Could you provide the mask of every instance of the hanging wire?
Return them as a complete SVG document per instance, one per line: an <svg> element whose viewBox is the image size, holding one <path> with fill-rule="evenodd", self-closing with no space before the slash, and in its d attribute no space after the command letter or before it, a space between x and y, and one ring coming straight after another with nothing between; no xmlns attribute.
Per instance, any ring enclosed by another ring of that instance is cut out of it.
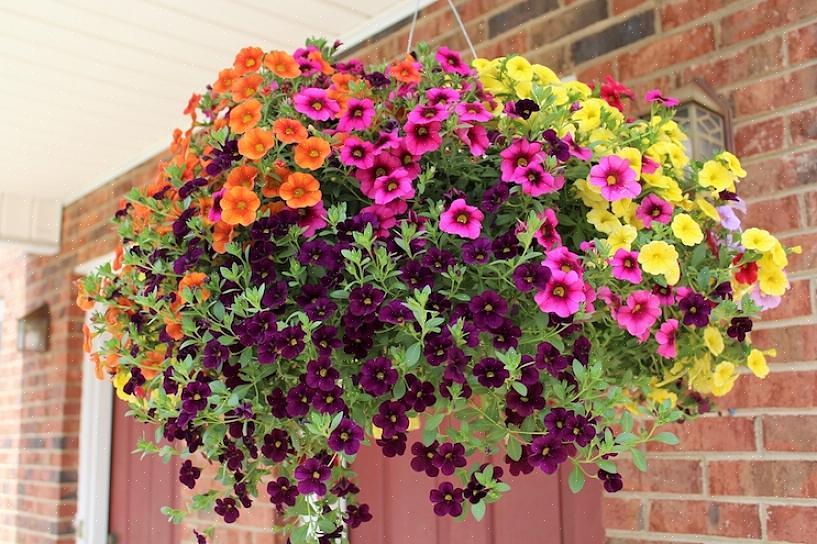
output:
<svg viewBox="0 0 817 544"><path fill-rule="evenodd" d="M453 1L454 0L448 0L449 6L456 20L465 39L473 58L476 59L477 55L475 48L468 34L458 11ZM409 32L406 51L407 55L411 53L413 43L413 39L419 12L420 10L420 0L417 0Z"/></svg>
<svg viewBox="0 0 817 544"><path fill-rule="evenodd" d="M408 37L406 52L408 56L411 52L412 46L414 33L416 26L419 10L420 12L420 0L417 0L415 9Z"/></svg>

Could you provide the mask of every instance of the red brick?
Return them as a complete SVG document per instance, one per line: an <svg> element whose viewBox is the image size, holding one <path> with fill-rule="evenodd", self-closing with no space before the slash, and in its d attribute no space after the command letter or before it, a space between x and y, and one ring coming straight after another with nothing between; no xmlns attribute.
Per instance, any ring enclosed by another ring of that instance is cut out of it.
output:
<svg viewBox="0 0 817 544"><path fill-rule="evenodd" d="M612 0L611 5L613 14L616 15L620 14L635 8L645 3L648 0Z"/></svg>
<svg viewBox="0 0 817 544"><path fill-rule="evenodd" d="M737 116L755 115L812 98L817 87L817 66L811 66L794 71L783 76L766 80L739 88L733 94Z"/></svg>
<svg viewBox="0 0 817 544"><path fill-rule="evenodd" d="M614 66L612 60L607 60L599 63L583 67L576 75L577 79L593 87L595 83L602 81L606 75L614 75Z"/></svg>
<svg viewBox="0 0 817 544"><path fill-rule="evenodd" d="M737 380L733 389L728 395L720 399L716 399L716 406L724 408L772 408L776 407L785 408L812 407L817 405L817 372L811 371L801 372L772 372L765 379L761 380L749 375L742 376Z"/></svg>
<svg viewBox="0 0 817 544"><path fill-rule="evenodd" d="M672 2L665 5L660 8L660 16L662 29L666 31L683 25L710 12L718 10L728 4L728 0L682 0Z"/></svg>
<svg viewBox="0 0 817 544"><path fill-rule="evenodd" d="M801 452L813 452L817 443L817 416L778 416L764 415L762 419L763 429L763 446L765 450L772 451Z"/></svg>
<svg viewBox="0 0 817 544"><path fill-rule="evenodd" d="M780 319L787 319L812 315L810 282L807 280L799 280L797 281L792 281L790 290L787 292L780 305L776 308L764 311L762 314L762 321L772 321Z"/></svg>
<svg viewBox="0 0 817 544"><path fill-rule="evenodd" d="M625 491L666 492L677 493L701 493L702 489L701 470L701 465L699 461L687 460L668 460L657 458L648 458L649 470L644 473L639 471L627 460L616 460L616 465L623 479Z"/></svg>
<svg viewBox="0 0 817 544"><path fill-rule="evenodd" d="M784 119L781 117L770 119L742 126L735 131L735 148L736 154L742 158L775 150L782 149L784 142Z"/></svg>
<svg viewBox="0 0 817 544"><path fill-rule="evenodd" d="M748 211L742 225L749 227L757 227L766 229L772 232L781 232L795 230L800 227L800 209L798 200L795 195L752 203L748 207Z"/></svg>
<svg viewBox="0 0 817 544"><path fill-rule="evenodd" d="M817 140L817 108L810 108L812 109L794 113L789 118L789 129L792 142L793 145L800 145L812 142Z"/></svg>
<svg viewBox="0 0 817 544"><path fill-rule="evenodd" d="M602 504L602 510L603 524L606 529L630 530L635 531L644 529L644 514L642 501L638 499L626 499L618 498L614 495L609 495L604 497Z"/></svg>
<svg viewBox="0 0 817 544"><path fill-rule="evenodd" d="M689 30L659 39L636 51L623 53L619 58L619 75L622 80L638 77L667 66L697 57L713 50L715 46L714 30L711 24L702 24Z"/></svg>
<svg viewBox="0 0 817 544"><path fill-rule="evenodd" d="M494 58L506 55L510 52L523 52L528 50L528 36L526 31L523 29L504 36L501 39L494 41L487 45L476 44L477 53L480 57L489 58Z"/></svg>
<svg viewBox="0 0 817 544"><path fill-rule="evenodd" d="M724 18L721 23L721 37L723 45L729 45L770 31L775 28L783 25L800 21L817 12L817 3L812 0L765 0L743 10L734 13Z"/></svg>
<svg viewBox="0 0 817 544"><path fill-rule="evenodd" d="M784 542L804 544L817 544L817 508L813 507L793 506L771 506L767 506L767 536L769 540Z"/></svg>
<svg viewBox="0 0 817 544"><path fill-rule="evenodd" d="M813 59L817 57L817 23L812 25L793 30L786 34L786 38L788 46L789 59L789 63L793 65Z"/></svg>
<svg viewBox="0 0 817 544"><path fill-rule="evenodd" d="M680 438L680 445L670 446L656 443L648 446L649 451L660 452L695 451L711 452L722 451L755 451L755 447L753 418L735 417L702 417L695 420L664 426L660 430L672 432Z"/></svg>
<svg viewBox="0 0 817 544"><path fill-rule="evenodd" d="M783 41L781 37L775 36L768 40L749 46L730 55L721 54L715 59L706 58L690 66L684 70L682 84L686 84L697 78L702 78L716 88L741 82L745 80L773 73L780 70L784 66Z"/></svg>
<svg viewBox="0 0 817 544"><path fill-rule="evenodd" d="M808 361L817 359L817 325L800 325L758 330L751 333L752 343L760 349L776 348L777 356L769 361L776 363L798 361Z"/></svg>
<svg viewBox="0 0 817 544"><path fill-rule="evenodd" d="M789 272L797 272L807 270L812 270L817 268L817 234L813 233L787 236L781 240L787 246L800 246L803 251L799 254L793 254L789 256L789 265L786 270Z"/></svg>
<svg viewBox="0 0 817 544"><path fill-rule="evenodd" d="M747 198L769 195L775 192L797 186L798 182L794 171L785 157L776 157L772 156L761 160L749 161L744 161L744 166L747 172L747 176L738 186L738 192L742 197Z"/></svg>
<svg viewBox="0 0 817 544"><path fill-rule="evenodd" d="M734 537L739 538L760 538L761 534L759 513L756 505L695 501L667 500L653 500L650 507L649 530L657 532L692 534Z"/></svg>
<svg viewBox="0 0 817 544"><path fill-rule="evenodd" d="M713 461L708 463L709 483L709 491L713 495L768 497L817 498L817 461L804 461L788 460L786 461Z"/></svg>

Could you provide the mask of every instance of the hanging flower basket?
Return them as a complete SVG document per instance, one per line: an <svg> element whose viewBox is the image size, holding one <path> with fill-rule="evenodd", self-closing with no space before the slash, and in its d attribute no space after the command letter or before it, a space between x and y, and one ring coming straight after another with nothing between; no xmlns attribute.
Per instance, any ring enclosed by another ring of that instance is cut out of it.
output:
<svg viewBox="0 0 817 544"><path fill-rule="evenodd" d="M175 133L170 157L150 186L131 190L115 215L122 243L115 260L80 282L79 303L84 309L102 303L89 331L99 344L92 355L100 377L110 380L137 420L158 424L157 438L176 447L162 454L183 456L180 481L200 493L182 510L165 510L175 522L192 510L213 510L231 524L256 500L272 502L280 512L281 527L294 544L336 541L377 514L356 499L355 456L366 443L390 457L410 455L412 469L429 475L429 507L441 516L482 518L488 505L510 490L502 474L554 473L561 464L572 466L569 483L577 491L588 477L601 479L609 493L623 488L615 463L624 454L644 470L644 443L678 441L660 426L706 410L710 397L728 393L745 365L761 379L768 371L763 351L751 348L752 315L777 303L787 288L787 250L765 230L740 228L737 184L746 174L734 156L725 151L701 163L685 156L683 133L672 119L674 100L651 91L651 115L642 121L621 113L630 90L611 80L595 89L578 82L561 82L552 71L518 56L464 63L455 51L418 46L416 54L383 68L332 60L333 47L314 39L293 54L246 47L203 95L194 95L187 107L192 127ZM196 486L204 462L217 465L219 488ZM504 463L491 466L475 459L504 453ZM156 453L158 445L143 441L139 449Z"/></svg>

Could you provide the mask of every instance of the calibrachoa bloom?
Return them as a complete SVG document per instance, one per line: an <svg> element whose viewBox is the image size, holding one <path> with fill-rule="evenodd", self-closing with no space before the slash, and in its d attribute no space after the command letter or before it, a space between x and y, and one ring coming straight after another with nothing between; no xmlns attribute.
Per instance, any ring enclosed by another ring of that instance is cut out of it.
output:
<svg viewBox="0 0 817 544"><path fill-rule="evenodd" d="M285 534L297 544L328 544L380 513L360 502L356 470L367 470L356 458L365 447L390 458L409 454L412 470L428 477L429 508L439 515L481 514L510 489L502 474L554 473L562 463L574 464L570 482L575 489L589 476L614 493L626 485L614 465L632 449L655 438L645 429L622 429L636 436L620 437L625 410L658 426L698 414L740 380L766 376L772 351L751 347L754 311L777 306L790 284L785 270L796 248L785 248L770 232L752 227L741 232L739 186L747 173L727 151L703 160L687 157L670 98L650 90L650 119L638 119L630 108L633 92L609 77L597 85L562 81L550 70L516 55L465 62L457 51L418 44L415 52L379 71L355 60L335 61L336 44L312 40L292 53L248 47L185 107L191 130L175 130L168 157L149 184L129 191L114 214L121 240L114 261L78 283L77 304L94 314L82 337L97 376L110 382L137 420L159 424L160 447L140 442L142 452L177 450L184 458L178 480L201 491L193 506L209 506L228 523L235 522L265 488ZM216 466L219 485L203 484L197 458Z"/></svg>

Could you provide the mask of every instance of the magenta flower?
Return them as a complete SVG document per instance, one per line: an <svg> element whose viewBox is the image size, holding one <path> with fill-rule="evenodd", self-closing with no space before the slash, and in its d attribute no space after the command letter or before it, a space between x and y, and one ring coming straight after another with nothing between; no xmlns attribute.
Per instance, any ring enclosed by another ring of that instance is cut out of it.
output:
<svg viewBox="0 0 817 544"><path fill-rule="evenodd" d="M428 152L434 151L440 147L442 140L440 133L441 124L438 122L433 122L425 124L420 124L408 122L404 128L406 133L405 142L406 148L414 155L420 156Z"/></svg>
<svg viewBox="0 0 817 544"><path fill-rule="evenodd" d="M337 128L341 131L351 131L355 130L362 131L368 129L375 115L375 110L372 100L366 98L364 99L350 98L347 103L347 108L340 116Z"/></svg>
<svg viewBox="0 0 817 544"><path fill-rule="evenodd" d="M510 146L501 152L500 154L503 159L501 165L501 179L504 181L515 181L522 184L522 179L517 177L516 173L520 168L524 168L531 164L541 164L544 160L545 154L540 143L536 142L531 142L524 139L515 139Z"/></svg>
<svg viewBox="0 0 817 544"><path fill-rule="evenodd" d="M477 239L480 234L484 217L483 213L476 207L468 205L464 199L460 198L452 202L448 208L440 217L440 230L447 233L470 239Z"/></svg>
<svg viewBox="0 0 817 544"><path fill-rule="evenodd" d="M377 226L375 233L378 238L385 239L390 237L390 229L397 225L396 213L393 205L400 202L404 202L395 200L386 205L373 205L361 209L361 213L373 213L377 218Z"/></svg>
<svg viewBox="0 0 817 544"><path fill-rule="evenodd" d="M484 122L489 121L492 117L491 113L485 108L481 102L465 102L457 105L454 111L458 114L460 122Z"/></svg>
<svg viewBox="0 0 817 544"><path fill-rule="evenodd" d="M409 112L407 119L410 123L421 124L426 124L436 122L443 122L448 118L449 114L448 110L444 104L419 104Z"/></svg>
<svg viewBox="0 0 817 544"><path fill-rule="evenodd" d="M646 228L651 228L653 221L660 223L667 224L671 221L673 208L670 203L654 194L650 193L647 197L642 200L636 211L636 217L642 221Z"/></svg>
<svg viewBox="0 0 817 544"><path fill-rule="evenodd" d="M660 316L661 312L659 301L650 291L640 290L630 294L625 303L617 312L616 319L620 325L624 327L628 332L634 336L640 336L650 329Z"/></svg>
<svg viewBox="0 0 817 544"><path fill-rule="evenodd" d="M645 100L649 102L655 102L664 106L670 108L674 107L680 104L679 100L673 97L666 97L662 95L660 89L653 89L646 92L645 95Z"/></svg>
<svg viewBox="0 0 817 544"><path fill-rule="evenodd" d="M462 143L468 146L470 151L473 156L483 156L490 145L486 129L480 125L474 125L467 128L461 128L454 131Z"/></svg>
<svg viewBox="0 0 817 544"><path fill-rule="evenodd" d="M340 112L340 108L337 102L329 97L324 89L310 87L303 89L296 94L294 98L294 104L295 110L316 121L325 121L333 117Z"/></svg>
<svg viewBox="0 0 817 544"><path fill-rule="evenodd" d="M556 229L559 223L555 211L551 209L546 209L543 213L539 215L539 219L543 220L541 227L533 234L538 243L547 250L549 250L561 244L561 238Z"/></svg>
<svg viewBox="0 0 817 544"><path fill-rule="evenodd" d="M361 191L370 198L373 198L373 192L372 188L376 178L389 174L400 167L400 160L389 153L385 152L380 152L374 158L373 164L370 168L357 170L354 175L360 183Z"/></svg>
<svg viewBox="0 0 817 544"><path fill-rule="evenodd" d="M638 252L632 252L622 248L619 248L610 260L610 264L612 268L612 276L617 279L628 281L634 284L639 284L642 280L642 273L637 261L638 256Z"/></svg>
<svg viewBox="0 0 817 544"><path fill-rule="evenodd" d="M555 178L550 172L545 171L540 164L535 163L527 166L518 168L514 173L515 181L521 180L522 189L525 194L535 197L558 191L564 185L564 177Z"/></svg>
<svg viewBox="0 0 817 544"><path fill-rule="evenodd" d="M592 157L592 149L582 147L575 142L571 133L567 133L562 140L569 146L570 155L584 161L589 161Z"/></svg>
<svg viewBox="0 0 817 544"><path fill-rule="evenodd" d="M375 204L384 205L396 199L409 199L415 197L415 190L409 177L405 169L399 168L386 175L376 178L373 187Z"/></svg>
<svg viewBox="0 0 817 544"><path fill-rule="evenodd" d="M637 197L642 189L637 181L637 175L626 159L613 155L609 155L601 159L598 164L592 167L590 171L590 183L600 188L602 196L609 201L613 201Z"/></svg>
<svg viewBox="0 0 817 544"><path fill-rule="evenodd" d="M472 73L471 68L463 61L459 52L450 49L442 45L435 55L435 59L440 65L444 72L457 74L462 76L466 76Z"/></svg>
<svg viewBox="0 0 817 544"><path fill-rule="evenodd" d="M327 214L322 201L320 201L314 206L305 208L301 208L296 210L299 216L298 225L305 229L303 235L307 238L314 236L317 231L327 225Z"/></svg>
<svg viewBox="0 0 817 544"><path fill-rule="evenodd" d="M535 295L534 299L543 312L554 313L560 317L568 317L579 311L580 306L585 300L584 284L579 275L573 270L566 272L560 269L552 270L551 277L546 288Z"/></svg>
<svg viewBox="0 0 817 544"><path fill-rule="evenodd" d="M566 272L572 270L580 275L584 272L579 256L573 253L566 247L562 246L546 252L546 258L543 264L552 270L559 270Z"/></svg>
<svg viewBox="0 0 817 544"><path fill-rule="evenodd" d="M651 174L655 172L659 168L660 164L656 161L650 158L646 155L642 155L642 159L641 170L643 174Z"/></svg>
<svg viewBox="0 0 817 544"><path fill-rule="evenodd" d="M352 166L364 169L371 168L374 163L375 154L374 147L371 143L362 140L354 136L350 136L345 140L340 152L340 159L341 163L347 166Z"/></svg>
<svg viewBox="0 0 817 544"><path fill-rule="evenodd" d="M660 325L658 330L655 334L655 338L659 346L657 353L666 358L675 358L677 355L677 350L676 337L679 325L678 319L669 319Z"/></svg>
<svg viewBox="0 0 817 544"><path fill-rule="evenodd" d="M434 87L425 92L428 103L435 104L449 105L459 100L461 94L456 90L445 87Z"/></svg>

